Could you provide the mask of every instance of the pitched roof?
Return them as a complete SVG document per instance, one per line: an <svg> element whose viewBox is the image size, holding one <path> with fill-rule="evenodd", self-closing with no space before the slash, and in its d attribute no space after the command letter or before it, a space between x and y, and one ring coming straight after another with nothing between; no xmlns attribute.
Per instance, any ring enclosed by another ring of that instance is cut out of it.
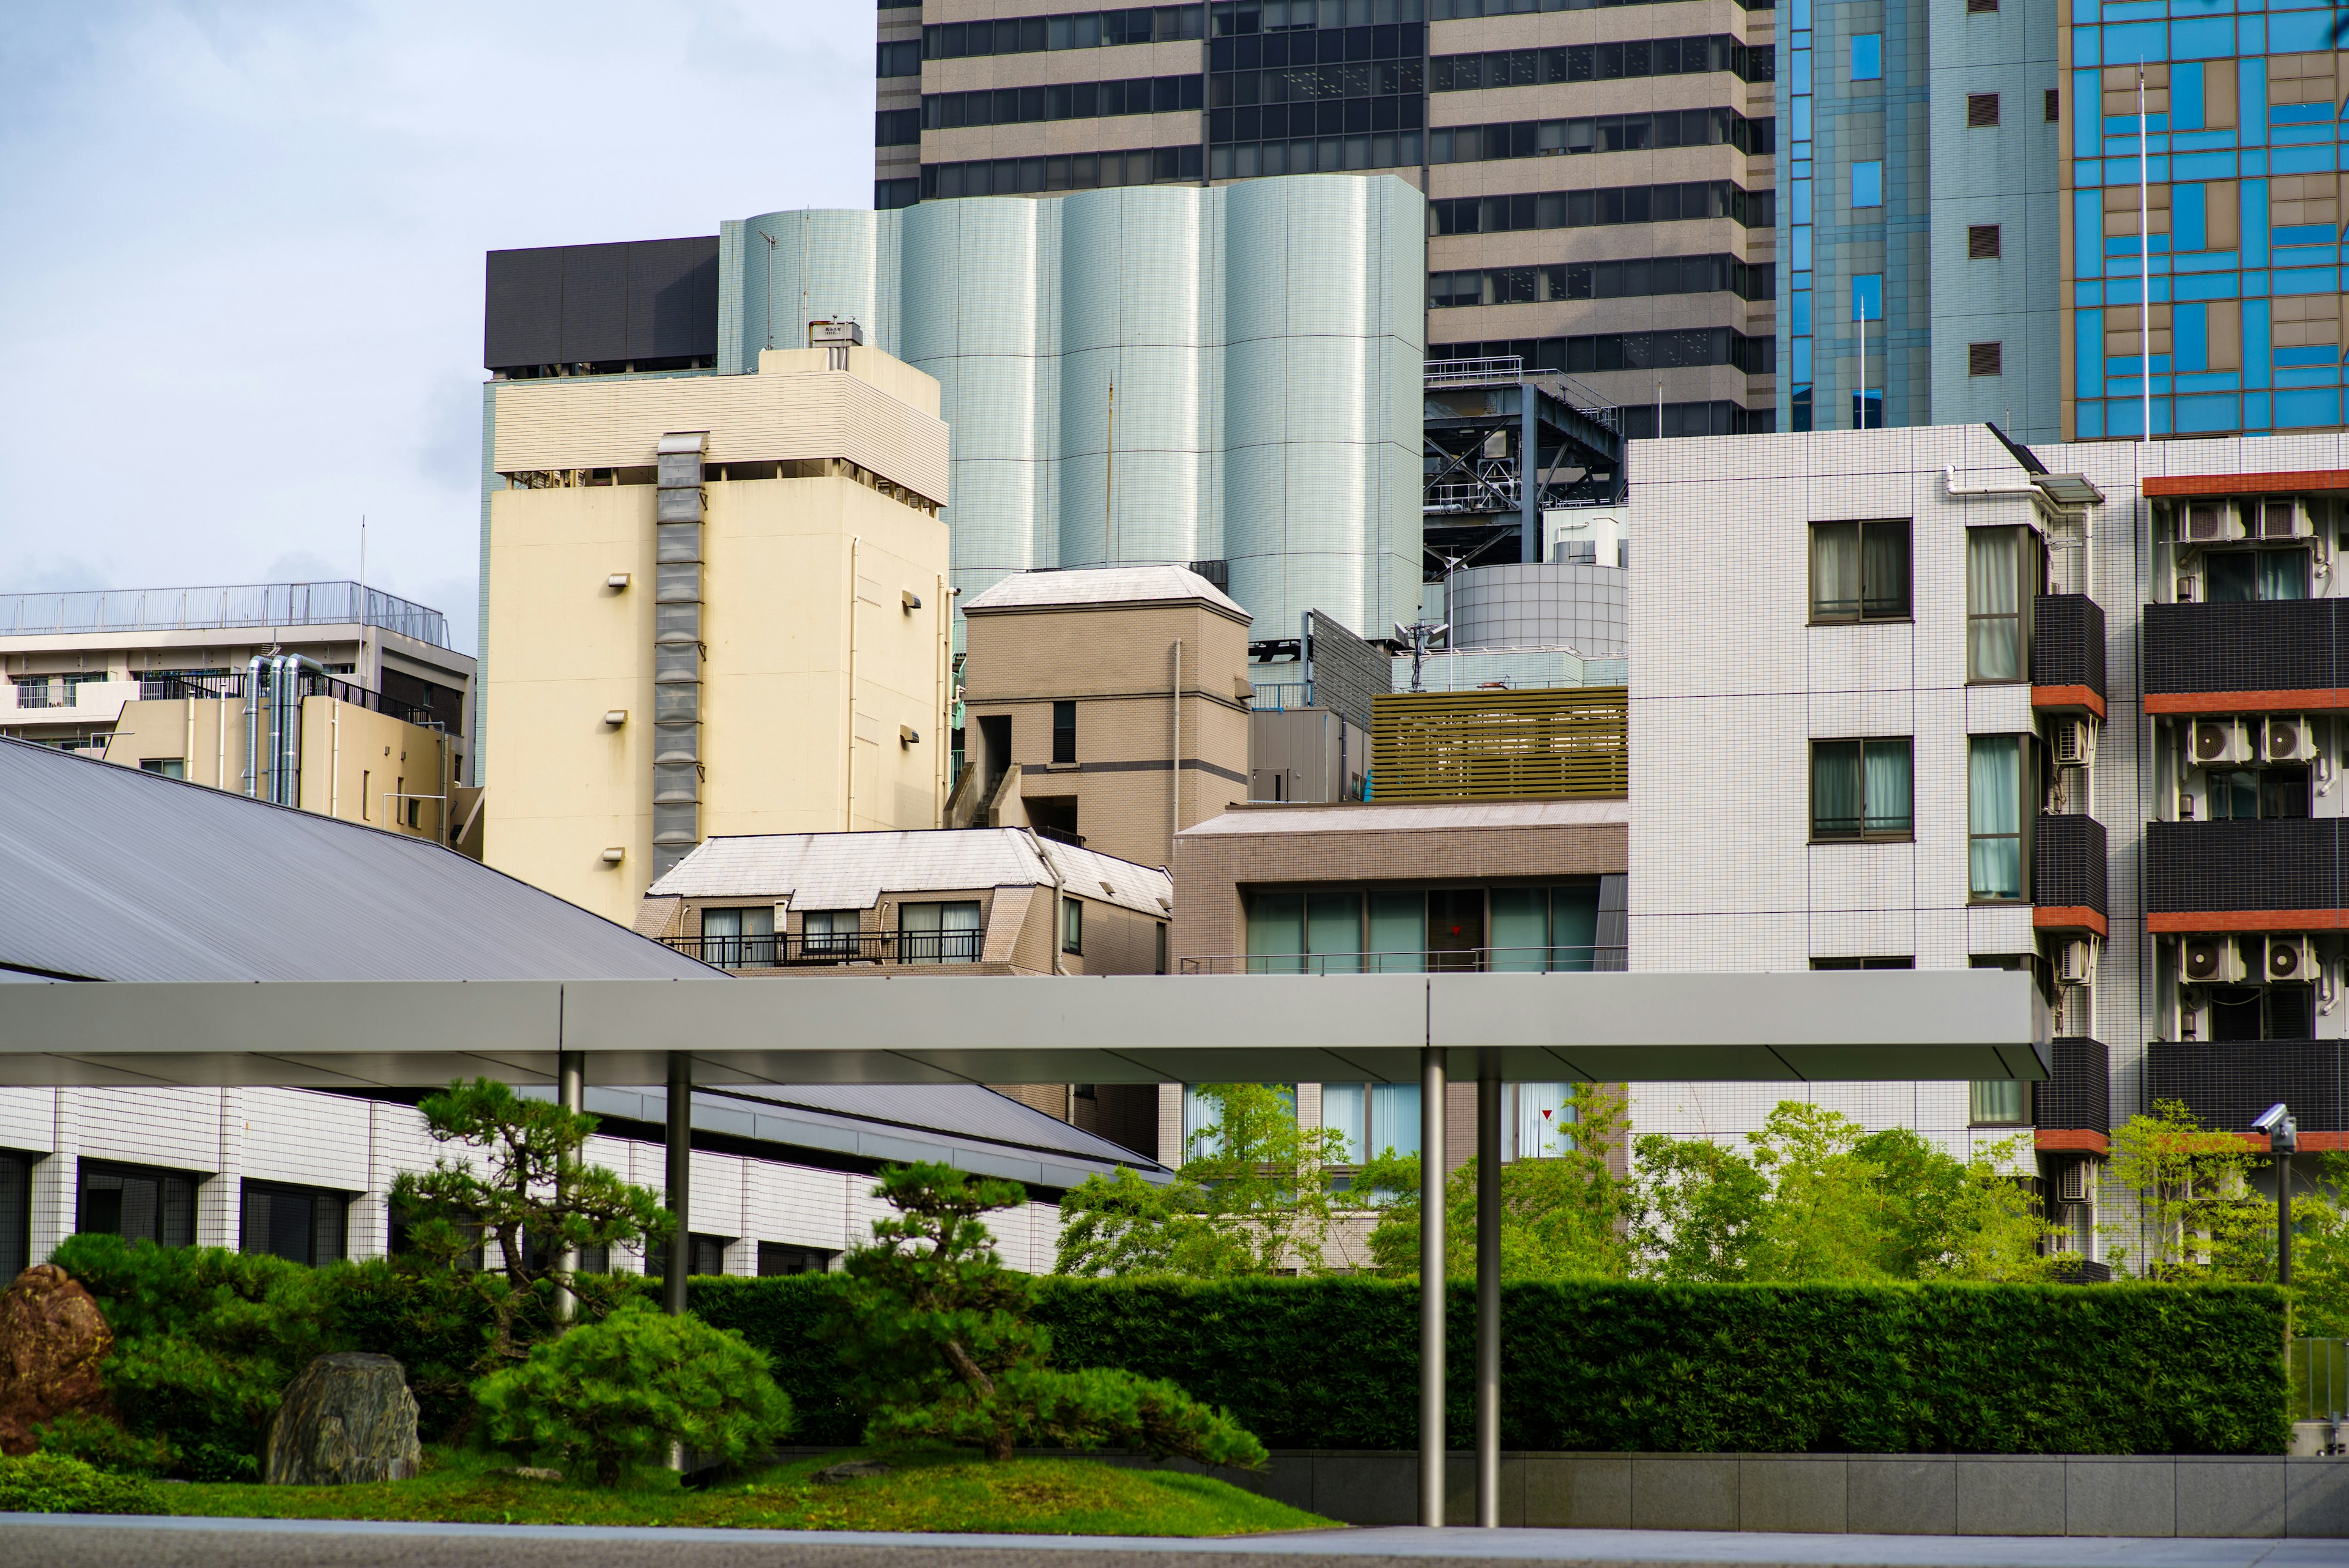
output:
<svg viewBox="0 0 2349 1568"><path fill-rule="evenodd" d="M786 898L800 909L872 909L883 896L1063 883L1069 891L1163 919L1173 896L1171 878L1164 871L1032 836L1019 827L748 836L709 838L650 888L649 897Z"/></svg>
<svg viewBox="0 0 2349 1568"><path fill-rule="evenodd" d="M398 835L26 742L0 738L0 968L31 975L114 981L557 980L606 978L726 978L658 943L424 838Z"/></svg>
<svg viewBox="0 0 2349 1568"><path fill-rule="evenodd" d="M1247 611L1206 578L1182 566L1163 565L1019 572L1005 577L962 606L965 614L1038 608L1063 608L1096 605L1199 601L1243 621L1250 618Z"/></svg>

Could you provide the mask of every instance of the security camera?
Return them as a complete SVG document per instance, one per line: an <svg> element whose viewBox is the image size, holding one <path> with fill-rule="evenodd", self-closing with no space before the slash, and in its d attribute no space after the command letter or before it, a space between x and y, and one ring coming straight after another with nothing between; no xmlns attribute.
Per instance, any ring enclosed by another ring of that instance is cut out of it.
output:
<svg viewBox="0 0 2349 1568"><path fill-rule="evenodd" d="M2254 1120L2251 1129L2265 1134L2271 1134L2290 1116L2286 1104L2279 1103L2274 1105Z"/></svg>
<svg viewBox="0 0 2349 1568"><path fill-rule="evenodd" d="M2254 1120L2251 1130L2270 1137L2271 1151L2278 1153L2296 1153L2296 1124L2284 1103L2277 1103Z"/></svg>

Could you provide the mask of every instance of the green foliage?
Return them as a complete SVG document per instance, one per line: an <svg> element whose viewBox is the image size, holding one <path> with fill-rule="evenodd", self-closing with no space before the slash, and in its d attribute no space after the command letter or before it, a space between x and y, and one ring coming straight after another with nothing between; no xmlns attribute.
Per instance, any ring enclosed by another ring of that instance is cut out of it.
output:
<svg viewBox="0 0 2349 1568"><path fill-rule="evenodd" d="M1154 1188L1123 1168L1112 1178L1092 1176L1063 1196L1056 1272L1079 1276L1166 1273L1203 1279L1320 1270L1335 1207L1329 1169L1343 1160L1343 1135L1334 1128L1301 1128L1289 1094L1260 1083L1199 1085L1196 1096L1216 1106L1216 1121L1191 1135L1186 1161L1172 1184Z"/></svg>
<svg viewBox="0 0 2349 1568"><path fill-rule="evenodd" d="M1625 1116L1621 1092L1589 1083L1573 1085L1566 1124L1550 1136L1547 1158L1513 1160L1501 1168L1501 1272L1504 1280L1623 1276L1630 1263L1627 1228L1634 1211L1634 1189L1608 1167L1608 1151L1620 1140ZM1415 1278L1419 1271L1420 1158L1396 1156L1391 1152L1366 1164L1354 1190L1383 1198L1380 1221L1369 1237L1371 1254L1381 1274ZM1452 1278L1475 1278L1476 1163L1473 1158L1451 1175L1446 1187L1446 1274Z"/></svg>
<svg viewBox="0 0 2349 1568"><path fill-rule="evenodd" d="M2284 1445L2283 1298L2273 1287L2014 1284L1732 1285L1586 1280L1505 1286L1503 1444L1521 1449L2274 1454ZM1064 1367L1109 1366L1174 1383L1276 1448L1407 1449L1416 1446L1417 1292L1415 1283L1359 1277L1198 1282L1166 1279L1039 1281L1032 1313ZM803 1334L840 1286L832 1277L695 1282L696 1293L771 1354L788 1389L811 1407L840 1386L847 1370ZM1473 1365L1473 1291L1454 1285L1448 1315L1452 1365ZM1458 1376L1451 1386L1450 1441L1464 1447L1473 1436L1473 1386ZM844 1414L827 1413L802 1433L808 1442L848 1441L855 1429Z"/></svg>
<svg viewBox="0 0 2349 1568"><path fill-rule="evenodd" d="M388 1355L400 1361L409 1391L419 1405L419 1431L426 1441L454 1441L469 1430L476 1411L471 1385L496 1363L491 1349L494 1325L491 1305L475 1281L447 1270L419 1267L402 1258L337 1266L317 1273L330 1348ZM540 1311L521 1320L526 1329L535 1329L543 1314L543 1303L533 1303Z"/></svg>
<svg viewBox="0 0 2349 1568"><path fill-rule="evenodd" d="M1223 1414L1194 1402L1179 1386L1102 1366L1079 1374L1050 1369L1050 1336L1027 1320L1037 1282L1003 1268L980 1215L1025 1202L1025 1189L1016 1181L978 1178L939 1163L885 1168L874 1191L899 1211L873 1224L875 1244L852 1251L845 1266L849 1282L827 1330L854 1370L853 1392L870 1411L869 1438L879 1443L926 1438L978 1447L992 1460L1008 1460L1021 1444L1095 1447L1114 1443L1214 1464L1260 1465L1265 1453L1255 1438Z"/></svg>
<svg viewBox="0 0 2349 1568"><path fill-rule="evenodd" d="M2276 1204L2250 1187L2251 1173L2268 1159L2232 1131L2207 1129L2182 1102L2160 1101L2151 1116L2135 1115L2112 1133L2107 1182L2136 1193L2138 1225L2106 1224L2109 1255L2116 1267L2156 1280L2262 1281L2275 1278Z"/></svg>
<svg viewBox="0 0 2349 1568"><path fill-rule="evenodd" d="M2314 1157L2319 1191L2304 1190L2296 1178L2311 1157L2303 1155L2295 1159L2293 1274L2297 1333L2320 1337L2349 1337L2349 1208L2344 1208L2341 1194L2349 1191L2349 1153L2328 1151Z"/></svg>
<svg viewBox="0 0 2349 1568"><path fill-rule="evenodd" d="M144 1479L104 1471L78 1459L49 1452L38 1452L22 1457L0 1457L0 1512L155 1514L169 1512L156 1486Z"/></svg>
<svg viewBox="0 0 2349 1568"><path fill-rule="evenodd" d="M540 1286L575 1290L582 1278L560 1264L565 1250L660 1243L675 1221L650 1190L626 1183L608 1169L580 1165L580 1152L598 1124L595 1117L568 1111L554 1101L523 1098L502 1083L481 1078L452 1081L446 1092L426 1097L419 1106L436 1141L469 1145L476 1153L469 1161L437 1158L430 1172L402 1172L395 1180L390 1202L408 1216L409 1246L417 1257L451 1270L487 1239L499 1242L503 1278L469 1272L492 1310L493 1346L501 1357L519 1353L513 1324L526 1303L543 1295Z"/></svg>
<svg viewBox="0 0 2349 1568"><path fill-rule="evenodd" d="M40 1452L78 1459L100 1470L150 1478L166 1472L173 1460L170 1445L158 1438L136 1436L105 1417L77 1411L64 1414L32 1429Z"/></svg>
<svg viewBox="0 0 2349 1568"><path fill-rule="evenodd" d="M1905 1128L1869 1134L1852 1117L1803 1102L1783 1101L1747 1139L1750 1155L1702 1141L1651 1135L1638 1138L1639 1216L1630 1231L1638 1272L1671 1282L1817 1283L1945 1279L2021 1282L2046 1279L2059 1260L2042 1247L2051 1234L2030 1191L2006 1171L2030 1166L2028 1137L2002 1142L1961 1161Z"/></svg>
<svg viewBox="0 0 2349 1568"><path fill-rule="evenodd" d="M771 1377L769 1358L736 1334L687 1316L671 1317L638 1301L533 1348L525 1363L490 1375L476 1388L492 1439L559 1454L571 1466L592 1470L599 1486L616 1486L624 1468L664 1459L672 1442L730 1461L741 1461L754 1448L778 1439L791 1426L791 1403Z"/></svg>
<svg viewBox="0 0 2349 1568"><path fill-rule="evenodd" d="M334 1347L325 1318L322 1273L272 1256L207 1248L162 1249L101 1234L68 1237L53 1260L89 1290L116 1335L117 1344L104 1368L108 1391L129 1433L169 1443L173 1471L204 1480L257 1477L261 1449L285 1386L316 1355Z"/></svg>

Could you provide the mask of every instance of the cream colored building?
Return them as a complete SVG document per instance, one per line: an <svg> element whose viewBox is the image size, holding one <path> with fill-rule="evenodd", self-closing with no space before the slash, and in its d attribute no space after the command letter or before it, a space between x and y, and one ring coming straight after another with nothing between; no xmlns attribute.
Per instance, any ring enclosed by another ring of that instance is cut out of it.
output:
<svg viewBox="0 0 2349 1568"><path fill-rule="evenodd" d="M935 380L874 349L846 346L762 352L755 375L553 377L492 383L492 463L485 569L486 706L495 714L495 750L484 752L490 864L616 920L632 922L645 888L708 836L937 826L948 786L951 619L947 529L936 514L947 497L947 436Z"/></svg>
<svg viewBox="0 0 2349 1568"><path fill-rule="evenodd" d="M1148 866L1169 865L1174 834L1247 797L1251 688L1247 677L1248 613L1206 578L1177 566L1025 572L1004 579L965 604L968 652L964 670L966 774L949 812L948 825L1030 826L1111 856Z"/></svg>

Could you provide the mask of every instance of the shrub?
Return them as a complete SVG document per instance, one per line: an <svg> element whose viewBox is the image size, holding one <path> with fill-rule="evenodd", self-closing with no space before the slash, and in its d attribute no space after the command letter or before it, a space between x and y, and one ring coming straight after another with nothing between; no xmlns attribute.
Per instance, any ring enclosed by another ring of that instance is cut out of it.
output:
<svg viewBox="0 0 2349 1568"><path fill-rule="evenodd" d="M768 1358L738 1335L688 1316L669 1317L641 1303L629 1303L599 1323L585 1324L534 1347L526 1362L485 1377L475 1389L493 1439L559 1453L574 1467L592 1468L598 1486L616 1486L624 1466L657 1460L674 1442L730 1462L781 1437L791 1425L791 1403L770 1376Z"/></svg>
<svg viewBox="0 0 2349 1568"><path fill-rule="evenodd" d="M131 1434L112 1419L83 1412L67 1412L33 1429L40 1452L78 1459L106 1471L148 1478L169 1470L174 1459L171 1446L161 1438Z"/></svg>
<svg viewBox="0 0 2349 1568"><path fill-rule="evenodd" d="M401 1363L410 1392L418 1402L419 1432L426 1441L454 1441L463 1437L476 1415L471 1385L484 1373L497 1368L491 1353L494 1320L490 1305L471 1283L444 1270L418 1270L403 1261L375 1261L326 1270L321 1276L327 1335L333 1349L363 1351L393 1356Z"/></svg>
<svg viewBox="0 0 2349 1568"><path fill-rule="evenodd" d="M157 1514L167 1511L155 1487L145 1480L105 1472L79 1459L52 1453L39 1452L19 1458L0 1457L0 1512Z"/></svg>

